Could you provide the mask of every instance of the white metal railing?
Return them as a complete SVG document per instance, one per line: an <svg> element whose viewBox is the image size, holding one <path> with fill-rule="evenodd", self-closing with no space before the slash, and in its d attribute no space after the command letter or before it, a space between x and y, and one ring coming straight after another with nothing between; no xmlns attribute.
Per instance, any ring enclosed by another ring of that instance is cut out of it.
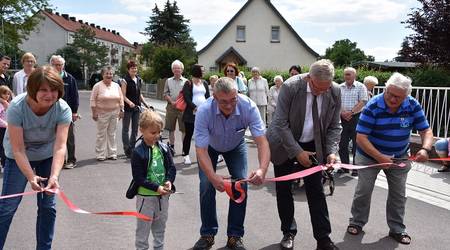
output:
<svg viewBox="0 0 450 250"><path fill-rule="evenodd" d="M450 121L450 87L413 87L412 90L411 96L418 100L422 107L433 131L433 136L440 138L448 138L450 135L449 129ZM374 94L378 94L384 91L385 86L377 86L374 90Z"/></svg>

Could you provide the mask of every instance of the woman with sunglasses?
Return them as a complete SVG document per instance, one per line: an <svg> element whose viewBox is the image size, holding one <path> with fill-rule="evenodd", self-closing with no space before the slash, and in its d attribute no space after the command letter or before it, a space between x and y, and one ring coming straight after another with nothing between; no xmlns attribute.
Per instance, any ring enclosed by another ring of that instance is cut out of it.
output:
<svg viewBox="0 0 450 250"><path fill-rule="evenodd" d="M239 70L236 65L237 64L231 63L229 63L225 66L224 71L224 75L234 80L236 85L235 86L238 91L238 93L245 94L247 94L248 89L246 85L245 85L243 81L239 76Z"/></svg>

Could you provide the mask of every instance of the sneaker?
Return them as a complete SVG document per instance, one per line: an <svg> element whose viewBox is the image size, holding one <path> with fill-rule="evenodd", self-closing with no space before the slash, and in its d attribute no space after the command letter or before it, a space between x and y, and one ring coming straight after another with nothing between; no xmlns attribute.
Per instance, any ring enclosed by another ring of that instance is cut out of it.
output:
<svg viewBox="0 0 450 250"><path fill-rule="evenodd" d="M113 155L109 157L106 159L113 160L117 160L117 155Z"/></svg>
<svg viewBox="0 0 450 250"><path fill-rule="evenodd" d="M352 170L351 176L355 176L354 177L358 176L358 171L356 170Z"/></svg>
<svg viewBox="0 0 450 250"><path fill-rule="evenodd" d="M246 249L243 243L242 237L234 236L229 236L227 242L226 247L230 249L237 250L246 250Z"/></svg>
<svg viewBox="0 0 450 250"><path fill-rule="evenodd" d="M97 157L96 160L99 161L104 161L107 160L103 157Z"/></svg>
<svg viewBox="0 0 450 250"><path fill-rule="evenodd" d="M191 160L189 155L185 155L187 156L184 156L184 164L186 165L190 165L191 164Z"/></svg>
<svg viewBox="0 0 450 250"><path fill-rule="evenodd" d="M206 236L201 236L200 238L195 244L193 248L193 250L207 250L211 248L214 244L214 236L208 235L204 235Z"/></svg>
<svg viewBox="0 0 450 250"><path fill-rule="evenodd" d="M72 162L66 162L68 163L64 164L63 168L66 169L72 169L76 167L76 163Z"/></svg>
<svg viewBox="0 0 450 250"><path fill-rule="evenodd" d="M280 243L281 249L293 249L294 245L294 241L295 235L291 233L286 233L283 237Z"/></svg>
<svg viewBox="0 0 450 250"><path fill-rule="evenodd" d="M222 155L219 155L217 161L217 163L219 163L223 161L224 159Z"/></svg>

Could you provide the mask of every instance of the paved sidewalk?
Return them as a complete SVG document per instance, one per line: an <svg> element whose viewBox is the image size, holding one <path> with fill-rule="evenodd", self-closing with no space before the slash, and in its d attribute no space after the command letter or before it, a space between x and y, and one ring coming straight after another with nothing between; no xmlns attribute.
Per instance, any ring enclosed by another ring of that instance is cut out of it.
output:
<svg viewBox="0 0 450 250"><path fill-rule="evenodd" d="M407 195L410 197L450 210L450 173L440 173L436 171L440 168L440 164L428 162L424 163L420 163L414 162L411 170L408 176L407 185ZM161 115L165 115L166 102L161 100L146 98L146 99ZM381 171L376 183L377 186L387 189L388 185L384 173ZM247 129L246 137L250 139L252 137ZM351 176L346 174L342 176L338 176L338 178L346 176L345 178Z"/></svg>

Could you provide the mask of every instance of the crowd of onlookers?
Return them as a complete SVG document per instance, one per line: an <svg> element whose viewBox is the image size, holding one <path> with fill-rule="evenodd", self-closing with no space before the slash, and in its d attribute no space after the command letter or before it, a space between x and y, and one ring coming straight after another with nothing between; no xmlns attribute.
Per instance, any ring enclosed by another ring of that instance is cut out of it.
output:
<svg viewBox="0 0 450 250"><path fill-rule="evenodd" d="M280 74L269 80L262 77L259 67L251 67L251 76L247 80L235 63L227 63L223 69L224 77L212 76L206 82L203 65L194 64L190 70L190 79L183 77L184 64L176 59L171 65L173 76L167 79L164 88L164 99L167 103L164 122L145 100L141 92L143 81L139 76L137 63L131 59L127 64L127 73L114 83L114 69L108 65L101 69L102 79L93 86L90 98L91 116L97 127L95 154L97 161L117 160L119 155L116 139L117 123L122 120L122 136L123 153L131 162L136 210L156 218L153 222L138 221L136 232L136 249L149 248L148 237L151 231L155 250L163 247L165 225L168 214L168 195L174 192L175 168L173 161L175 153L175 131L177 127L182 133L182 153L184 164L191 164L191 141L194 137L200 180L201 237L195 244L194 249L208 249L213 245L218 226L215 211L215 190L224 191L226 180L215 173L218 162L224 161L233 180L246 179L254 185L262 185L270 160L278 177L319 164L332 166L339 157L341 163L362 165L378 163L395 165L395 160L408 157L409 137L412 129L418 130L422 140L422 148L414 155L416 161L426 161L432 147L432 133L420 104L411 95L411 79L396 72L387 80L385 92L374 96L373 89L379 82L374 76L365 77L363 83L357 81L357 70L351 67L344 68L344 83L334 83L334 65L328 60L320 60L312 64L309 72L302 73L300 65L289 68L289 79L284 79ZM64 70L65 59L58 55L52 55L48 66L35 67L36 59L31 53L25 53L21 60L23 68L11 78L7 73L11 58L0 54L0 152L1 164L4 169L2 195L22 193L28 182L33 190L43 192L38 194L37 235L37 249L51 249L56 213L54 196L41 191L59 187L58 178L62 168L70 169L76 167L75 146L75 123L78 119L79 96L76 79ZM405 168L388 167L361 169L350 174L359 177L351 210L352 216L346 232L352 235L358 235L368 220L371 193L378 171L383 170L391 182L387 210L387 222L390 228L389 235L403 245L412 242L403 223L406 198L405 186L409 165ZM318 249L338 249L330 239L331 228L323 190L322 174L305 177L305 188ZM297 229L295 221L291 185L290 181L276 183L277 202L283 237L280 243L284 249L292 249ZM245 249L243 241L246 199L241 203L230 202L227 248ZM0 249L4 245L11 222L21 198L0 199ZM247 152L245 132L249 128L258 149L259 167L247 176ZM449 139L440 139L435 144L436 151L442 159L450 156ZM169 132L167 144L162 142L160 134L163 129ZM449 161L444 161L440 172L450 172ZM247 183L242 188L247 192ZM274 83L269 89L269 81Z"/></svg>

